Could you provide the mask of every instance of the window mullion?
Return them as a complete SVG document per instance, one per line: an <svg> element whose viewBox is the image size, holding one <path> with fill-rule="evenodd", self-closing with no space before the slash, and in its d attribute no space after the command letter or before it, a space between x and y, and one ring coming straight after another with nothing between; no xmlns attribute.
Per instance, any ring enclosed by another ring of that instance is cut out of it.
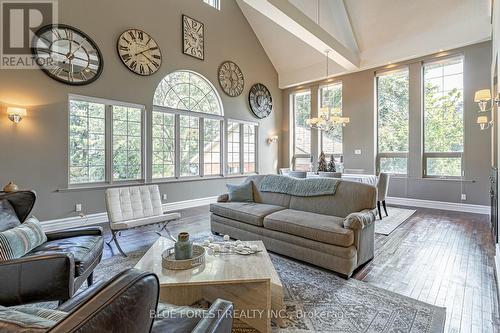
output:
<svg viewBox="0 0 500 333"><path fill-rule="evenodd" d="M239 144L240 150L240 173L243 174L244 174L244 153L245 155L244 146L244 125L240 123L239 126L240 132L239 130L240 140Z"/></svg>
<svg viewBox="0 0 500 333"><path fill-rule="evenodd" d="M175 178L180 178L180 159L181 155L180 150L180 143L181 139L180 134L180 116L179 114L175 114L174 123L175 142L174 161L174 174Z"/></svg>
<svg viewBox="0 0 500 333"><path fill-rule="evenodd" d="M199 119L198 117L199 123L199 176L204 177L204 166L205 168L204 161L205 144L204 141L205 136L204 129L204 118L200 117Z"/></svg>
<svg viewBox="0 0 500 333"><path fill-rule="evenodd" d="M220 119L219 123L220 133L220 144L219 155L220 171L220 175L224 177L226 173L225 168L225 156L226 148L225 150L226 138L226 134L225 130L224 121Z"/></svg>
<svg viewBox="0 0 500 333"><path fill-rule="evenodd" d="M113 110L111 105L105 105L105 150L106 148L105 157L105 174L106 174L105 178L107 183L112 184L113 182L113 113L112 115Z"/></svg>

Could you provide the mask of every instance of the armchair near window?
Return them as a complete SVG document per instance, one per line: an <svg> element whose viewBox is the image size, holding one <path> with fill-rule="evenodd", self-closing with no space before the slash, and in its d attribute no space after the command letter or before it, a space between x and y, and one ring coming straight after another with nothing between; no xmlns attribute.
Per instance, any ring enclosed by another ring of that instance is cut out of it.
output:
<svg viewBox="0 0 500 333"><path fill-rule="evenodd" d="M29 252L20 258L0 261L0 305L7 306L37 302L54 301L62 302L69 299L86 280L89 286L93 283L93 270L101 260L103 248L102 228L98 227L87 227L47 233L47 241ZM10 193L0 193L0 200L8 200L12 206L19 220L18 224L23 223L29 215L35 203L36 195L34 191L21 191ZM4 218L0 210L0 230L3 231L7 229L1 227L5 221L12 223L12 221Z"/></svg>

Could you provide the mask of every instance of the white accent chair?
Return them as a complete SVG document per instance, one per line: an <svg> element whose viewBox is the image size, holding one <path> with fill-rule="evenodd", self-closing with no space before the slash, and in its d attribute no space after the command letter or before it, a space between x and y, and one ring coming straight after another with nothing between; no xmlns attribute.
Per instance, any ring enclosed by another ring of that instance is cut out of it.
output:
<svg viewBox="0 0 500 333"><path fill-rule="evenodd" d="M159 189L157 185L142 185L129 187L111 188L107 189L105 193L107 213L111 231L113 236L107 244L109 245L113 240L121 255L127 256L118 244L117 236L121 231L153 224L163 223L160 232L165 229L171 238L170 232L166 228L168 222L178 219L182 216L178 213L167 213L163 212Z"/></svg>

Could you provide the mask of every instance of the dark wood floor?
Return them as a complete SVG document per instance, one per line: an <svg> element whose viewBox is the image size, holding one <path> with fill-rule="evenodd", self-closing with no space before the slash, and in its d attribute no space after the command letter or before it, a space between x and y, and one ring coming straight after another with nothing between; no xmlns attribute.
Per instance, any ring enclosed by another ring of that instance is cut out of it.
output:
<svg viewBox="0 0 500 333"><path fill-rule="evenodd" d="M354 278L428 303L448 308L445 332L455 333L460 332L500 332L499 306L494 267L494 247L489 228L488 216L484 215L425 209L418 209L414 215L388 236L376 234L375 251L375 258L355 273ZM181 211L183 219L171 225L173 235L182 229L193 234L209 231L207 206ZM157 238L156 233L140 230L129 230L119 239L125 251L132 251L151 245ZM104 257L116 254L116 250L106 247Z"/></svg>

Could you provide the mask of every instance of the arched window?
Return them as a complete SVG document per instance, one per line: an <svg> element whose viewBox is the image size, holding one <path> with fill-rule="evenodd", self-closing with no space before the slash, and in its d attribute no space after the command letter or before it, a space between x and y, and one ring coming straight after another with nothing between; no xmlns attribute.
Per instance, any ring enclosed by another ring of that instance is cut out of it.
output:
<svg viewBox="0 0 500 333"><path fill-rule="evenodd" d="M168 74L159 84L155 92L153 102L153 125L152 132L153 140L152 179L207 176L223 175L222 161L223 155L222 137L223 121L223 109L221 99L213 85L201 75L192 71L180 70Z"/></svg>
<svg viewBox="0 0 500 333"><path fill-rule="evenodd" d="M205 78L199 74L191 71L182 70L170 73L160 82L155 92L153 104L156 106L160 106L174 109L205 113L215 115L223 116L223 110L221 101L219 96L213 85Z"/></svg>

